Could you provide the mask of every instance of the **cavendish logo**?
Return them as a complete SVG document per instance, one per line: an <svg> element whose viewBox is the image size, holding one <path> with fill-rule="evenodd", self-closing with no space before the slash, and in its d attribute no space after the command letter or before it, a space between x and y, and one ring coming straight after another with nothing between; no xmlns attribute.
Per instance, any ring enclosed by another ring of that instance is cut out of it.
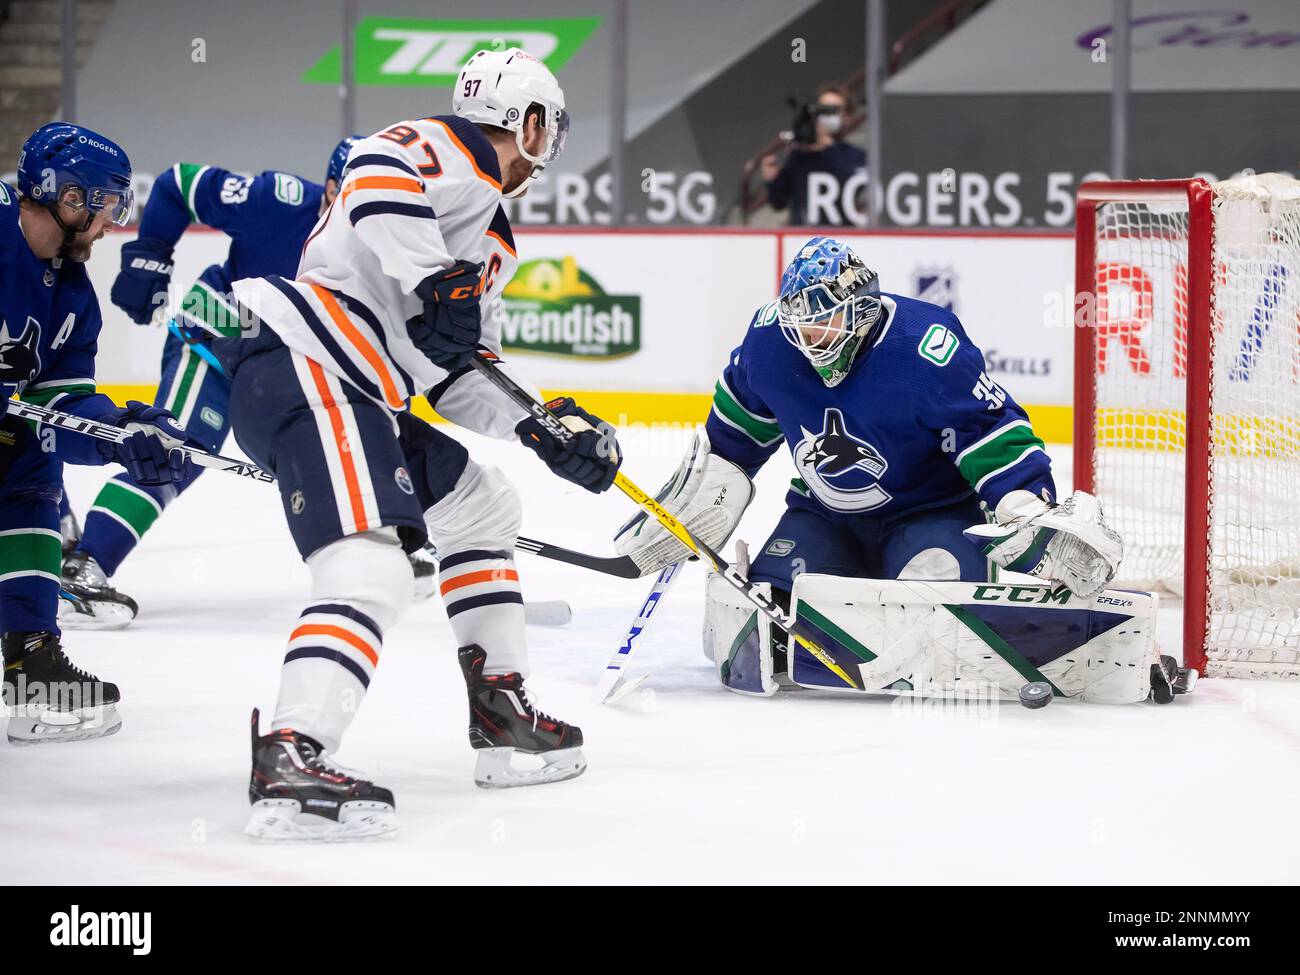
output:
<svg viewBox="0 0 1300 975"><path fill-rule="evenodd" d="M454 85L462 66L476 51L518 47L546 65L556 75L601 23L600 17L491 20L458 20L362 17L355 33L355 82L361 86L414 86L448 88ZM341 51L336 45L302 75L303 83L338 85L341 79Z"/></svg>
<svg viewBox="0 0 1300 975"><path fill-rule="evenodd" d="M544 259L522 263L503 292L502 344L507 351L541 353L566 357L609 359L631 355L640 350L641 296L610 295L568 255L558 260Z"/></svg>
<svg viewBox="0 0 1300 975"><path fill-rule="evenodd" d="M802 427L803 437L792 453L801 476L817 499L833 511L858 512L874 509L893 499L878 483L888 467L886 459L874 446L848 432L843 415L838 408L826 408L823 429L815 434Z"/></svg>

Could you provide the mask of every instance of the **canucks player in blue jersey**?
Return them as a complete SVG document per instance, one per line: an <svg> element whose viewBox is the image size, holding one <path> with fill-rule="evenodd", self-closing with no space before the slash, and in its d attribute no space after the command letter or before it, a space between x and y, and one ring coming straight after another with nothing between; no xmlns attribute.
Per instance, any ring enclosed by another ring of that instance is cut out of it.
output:
<svg viewBox="0 0 1300 975"><path fill-rule="evenodd" d="M1122 545L1104 524L1094 498L1080 493L1058 506L1049 457L1021 407L986 371L983 356L952 311L919 300L880 291L877 277L847 245L830 237L809 240L784 272L779 298L758 310L719 378L705 429L660 499L709 545L725 542L753 495L750 478L784 443L798 472L787 497L787 509L750 568L751 580L768 583L778 600L788 600L794 577L803 572L878 579L986 581L989 561L1065 584L1078 595L1097 593L1116 570ZM616 546L647 571L684 557L686 549L641 515L620 529Z"/></svg>
<svg viewBox="0 0 1300 975"><path fill-rule="evenodd" d="M150 324L167 302L175 246L190 224L202 224L224 232L232 240L226 261L207 267L180 301L180 311L163 347L161 377L154 405L173 413L194 443L213 453L220 450L230 430L229 410L230 382L203 345L203 337L239 335L240 322L229 300L234 279L276 274L293 279L304 244L317 220L336 195L349 152L360 136L343 138L330 155L324 185L277 170L246 177L214 166L177 163L156 181L141 218L138 238L122 246L120 272L112 288L110 299L138 324ZM160 487L141 486L127 473L120 473L101 488L85 520L85 530L62 565L65 591L61 618L65 628L117 628L129 624L138 611L135 601L111 588L107 582L170 503L193 483L204 468L195 467L193 477Z"/></svg>
<svg viewBox="0 0 1300 975"><path fill-rule="evenodd" d="M120 728L118 687L76 668L62 651L57 616L59 597L59 503L62 496L62 464L122 463L138 483L157 488L188 477L193 464L176 448L186 436L167 411L134 401L121 408L95 389L95 358L102 318L84 262L111 224L124 225L132 210L131 169L127 154L109 139L83 127L55 121L39 129L24 144L17 171L17 191L0 182L0 401L7 406L11 397L133 431L120 445L47 428L34 428L10 415L0 422L0 639L3 648L5 704L14 709L8 727L9 740L21 743L74 740L109 735Z"/></svg>

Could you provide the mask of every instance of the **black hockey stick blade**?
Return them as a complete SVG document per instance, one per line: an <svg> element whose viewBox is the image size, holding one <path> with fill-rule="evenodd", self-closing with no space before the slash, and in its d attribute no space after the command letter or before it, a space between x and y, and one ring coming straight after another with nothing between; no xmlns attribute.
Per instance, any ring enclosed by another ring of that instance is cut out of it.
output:
<svg viewBox="0 0 1300 975"><path fill-rule="evenodd" d="M637 579L643 575L642 571L630 557L603 557L591 555L521 536L515 541L517 549L531 554L609 575L627 579Z"/></svg>

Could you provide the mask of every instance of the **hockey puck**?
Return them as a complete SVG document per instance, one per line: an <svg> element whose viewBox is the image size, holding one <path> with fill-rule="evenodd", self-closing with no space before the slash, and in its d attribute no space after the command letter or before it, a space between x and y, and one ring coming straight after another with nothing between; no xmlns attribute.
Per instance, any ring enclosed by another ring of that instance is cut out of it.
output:
<svg viewBox="0 0 1300 975"><path fill-rule="evenodd" d="M1050 684L1042 681L1029 682L1019 689L1019 702L1025 707L1032 709L1039 709L1044 707L1052 700L1053 692Z"/></svg>

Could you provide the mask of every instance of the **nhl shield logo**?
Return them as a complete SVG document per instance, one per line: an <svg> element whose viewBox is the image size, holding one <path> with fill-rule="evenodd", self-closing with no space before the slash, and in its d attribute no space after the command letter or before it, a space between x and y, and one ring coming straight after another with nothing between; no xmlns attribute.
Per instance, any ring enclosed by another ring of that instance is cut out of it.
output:
<svg viewBox="0 0 1300 975"><path fill-rule="evenodd" d="M814 496L829 509L844 512L862 512L884 505L893 498L878 484L888 467L888 462L878 448L849 432L844 416L838 408L826 408L824 416L823 430L815 433L801 427L803 437L792 453L800 474Z"/></svg>
<svg viewBox="0 0 1300 975"><path fill-rule="evenodd" d="M957 296L957 275L951 266L923 266L915 269L912 275L913 293L918 299L944 308L956 314Z"/></svg>

